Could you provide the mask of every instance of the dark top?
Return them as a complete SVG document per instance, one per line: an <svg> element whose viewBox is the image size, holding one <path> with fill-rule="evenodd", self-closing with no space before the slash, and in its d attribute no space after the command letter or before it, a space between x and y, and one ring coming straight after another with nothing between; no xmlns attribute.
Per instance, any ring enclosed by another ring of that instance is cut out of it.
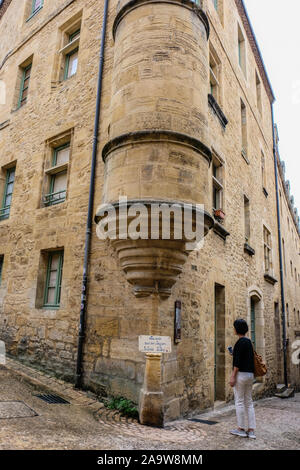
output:
<svg viewBox="0 0 300 470"><path fill-rule="evenodd" d="M254 356L252 343L250 339L246 337L241 337L236 343L233 350L233 367L238 367L239 371L244 372L254 372Z"/></svg>

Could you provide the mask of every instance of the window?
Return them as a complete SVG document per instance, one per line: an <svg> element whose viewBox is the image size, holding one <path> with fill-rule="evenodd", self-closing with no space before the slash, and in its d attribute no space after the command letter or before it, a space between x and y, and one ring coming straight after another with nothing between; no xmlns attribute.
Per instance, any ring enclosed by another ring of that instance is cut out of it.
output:
<svg viewBox="0 0 300 470"><path fill-rule="evenodd" d="M66 47L65 62L64 78L65 80L71 77L76 74L78 65L78 58L80 33L80 29L77 30L70 34L68 34L68 42Z"/></svg>
<svg viewBox="0 0 300 470"><path fill-rule="evenodd" d="M246 43L241 29L239 25L238 26L238 56L239 64L246 78Z"/></svg>
<svg viewBox="0 0 300 470"><path fill-rule="evenodd" d="M293 265L292 261L290 261L291 275L292 278L293 276Z"/></svg>
<svg viewBox="0 0 300 470"><path fill-rule="evenodd" d="M250 203L248 198L244 195L244 221L245 237L245 241L249 244L250 240Z"/></svg>
<svg viewBox="0 0 300 470"><path fill-rule="evenodd" d="M45 289L44 296L44 307L51 308L57 308L60 306L61 292L62 273L63 265L63 257L64 253L63 250L55 252L48 252L48 264L47 269Z"/></svg>
<svg viewBox="0 0 300 470"><path fill-rule="evenodd" d="M263 230L264 234L264 256L265 272L268 273L272 272L272 247L271 234L265 226Z"/></svg>
<svg viewBox="0 0 300 470"><path fill-rule="evenodd" d="M70 142L63 145L52 149L52 165L50 169L46 170L46 172L48 179L49 188L48 192L44 197L44 204L47 206L55 205L61 203L66 200L67 184L67 177L68 167L70 155Z"/></svg>
<svg viewBox="0 0 300 470"><path fill-rule="evenodd" d="M280 212L282 216L282 200L281 191L279 191L280 201Z"/></svg>
<svg viewBox="0 0 300 470"><path fill-rule="evenodd" d="M220 61L217 56L211 45L210 46L210 53L209 57L210 65L210 88L209 92L220 105L221 97L221 89L220 85L221 75L221 66Z"/></svg>
<svg viewBox="0 0 300 470"><path fill-rule="evenodd" d="M251 317L250 326L251 326L250 330L251 340L254 346L255 349L256 347L256 327L255 308L255 302L253 298L251 296Z"/></svg>
<svg viewBox="0 0 300 470"><path fill-rule="evenodd" d="M213 155L212 169L213 191L213 209L215 210L224 209L223 206L223 166L221 162L214 156Z"/></svg>
<svg viewBox="0 0 300 470"><path fill-rule="evenodd" d="M247 161L247 118L246 107L242 100L241 101L241 127L242 147L242 155Z"/></svg>
<svg viewBox="0 0 300 470"><path fill-rule="evenodd" d="M4 260L4 256L2 255L0 255L0 285L1 287L2 276L3 266Z"/></svg>
<svg viewBox="0 0 300 470"><path fill-rule="evenodd" d="M31 16L38 12L43 6L43 0L32 0L32 5Z"/></svg>
<svg viewBox="0 0 300 470"><path fill-rule="evenodd" d="M260 113L261 115L262 113L262 95L261 82L259 77L256 71L256 93L257 103L257 107Z"/></svg>
<svg viewBox="0 0 300 470"><path fill-rule="evenodd" d="M290 325L289 318L289 306L290 305L286 304L286 313L287 327L291 326Z"/></svg>
<svg viewBox="0 0 300 470"><path fill-rule="evenodd" d="M285 277L286 275L286 263L285 248L285 243L283 238L282 240L282 247L283 255L284 267Z"/></svg>
<svg viewBox="0 0 300 470"><path fill-rule="evenodd" d="M265 191L266 191L266 185L267 187L266 180L266 176L265 161L265 157L263 152L261 152L261 163L262 179L262 186Z"/></svg>
<svg viewBox="0 0 300 470"><path fill-rule="evenodd" d="M27 101L29 86L30 79L32 66L32 63L31 63L25 67L22 67L22 76L21 80L20 93L18 107L22 107Z"/></svg>
<svg viewBox="0 0 300 470"><path fill-rule="evenodd" d="M6 175L4 191L3 195L2 206L0 210L0 220L3 220L9 218L10 212L11 202L13 193L15 177L15 172L16 168L14 167L6 170Z"/></svg>

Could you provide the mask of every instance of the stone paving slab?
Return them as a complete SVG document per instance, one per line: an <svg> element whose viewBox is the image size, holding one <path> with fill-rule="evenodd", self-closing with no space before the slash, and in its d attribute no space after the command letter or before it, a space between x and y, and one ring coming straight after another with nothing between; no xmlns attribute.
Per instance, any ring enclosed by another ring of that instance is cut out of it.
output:
<svg viewBox="0 0 300 470"><path fill-rule="evenodd" d="M93 398L86 392L74 389L73 385L63 381L63 380L52 377L40 371L38 371L11 358L7 358L5 368L10 371L19 375L34 385L45 387L46 389L50 389L65 398L72 400L73 404L89 406L94 405L97 410L104 405L95 398Z"/></svg>
<svg viewBox="0 0 300 470"><path fill-rule="evenodd" d="M0 419L6 419L19 418L32 417L37 416L37 413L29 407L24 403L20 401L5 401L7 402L2 401L1 403L0 401Z"/></svg>
<svg viewBox="0 0 300 470"><path fill-rule="evenodd" d="M0 401L23 400L32 410L36 410L38 416L21 419L2 419L0 429L0 449L95 449L128 450L132 449L175 450L212 450L216 449L235 450L291 450L300 449L300 394L295 394L295 397L284 400L275 397L258 400L254 403L257 421L257 440L245 439L230 435L229 430L236 427L235 407L231 403L216 410L208 410L192 418L217 421L216 425L209 425L202 422L194 422L189 419L177 420L166 425L164 429L142 426L138 421L120 416L118 412L106 408L89 393L74 390L71 384L62 384L51 377L51 391L71 401L69 405L49 405L35 396L37 384L49 391L49 377L40 373L39 378L31 377L31 368L9 360L5 370L0 369ZM68 391L72 394L72 398L68 398Z"/></svg>

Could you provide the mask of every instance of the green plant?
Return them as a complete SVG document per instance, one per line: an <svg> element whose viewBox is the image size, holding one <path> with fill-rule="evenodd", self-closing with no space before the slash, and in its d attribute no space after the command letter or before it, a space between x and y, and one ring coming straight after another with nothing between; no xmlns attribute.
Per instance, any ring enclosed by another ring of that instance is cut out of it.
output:
<svg viewBox="0 0 300 470"><path fill-rule="evenodd" d="M138 411L135 405L132 401L127 399L123 397L112 397L107 401L106 400L105 405L108 409L117 410L123 415L129 417L138 419Z"/></svg>

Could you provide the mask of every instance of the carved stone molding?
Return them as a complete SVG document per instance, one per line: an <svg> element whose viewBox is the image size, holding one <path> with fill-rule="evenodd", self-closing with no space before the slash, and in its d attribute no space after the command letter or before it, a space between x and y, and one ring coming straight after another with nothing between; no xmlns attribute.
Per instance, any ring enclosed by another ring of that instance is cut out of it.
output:
<svg viewBox="0 0 300 470"><path fill-rule="evenodd" d="M161 142L178 143L195 151L208 160L210 165L212 158L212 154L209 148L206 146L199 140L184 134L169 130L151 129L149 130L133 132L121 135L110 141L105 145L102 152L102 157L105 164L107 158L113 151L135 143L157 143Z"/></svg>
<svg viewBox="0 0 300 470"><path fill-rule="evenodd" d="M107 233L113 247L117 252L121 267L125 273L128 282L133 285L134 296L143 297L158 293L163 299L171 295L171 289L181 272L189 254L189 241L185 235L183 216L179 221L170 211L170 239L164 239L161 220L156 231L153 227L153 219L151 219L151 209L154 204L162 205L175 206L183 211L184 207L184 202L161 200L141 200L130 200L123 204L115 203L107 206L108 212L102 209L102 215L94 217L97 224L105 217L108 228ZM140 219L146 229L136 241L128 236L124 238L120 233L120 227L125 226L127 232L131 221L136 218L136 214L130 218L128 214L128 208L136 203L141 204L147 209L146 215L141 214ZM206 212L191 204L191 209L186 217L192 217L189 221L195 232L196 221L202 220L203 237L214 225L214 219ZM115 213L109 214L109 207L115 208ZM181 237L177 238L178 229L180 229ZM114 225L114 217L118 223Z"/></svg>
<svg viewBox="0 0 300 470"><path fill-rule="evenodd" d="M118 27L121 22L126 15L130 12L143 5L155 4L164 3L176 5L177 4L194 12L199 18L203 22L207 35L207 39L209 39L210 29L208 18L200 6L199 6L192 0L132 0L128 1L124 4L124 0L121 2L121 6L116 16L113 26L113 37L115 38Z"/></svg>

